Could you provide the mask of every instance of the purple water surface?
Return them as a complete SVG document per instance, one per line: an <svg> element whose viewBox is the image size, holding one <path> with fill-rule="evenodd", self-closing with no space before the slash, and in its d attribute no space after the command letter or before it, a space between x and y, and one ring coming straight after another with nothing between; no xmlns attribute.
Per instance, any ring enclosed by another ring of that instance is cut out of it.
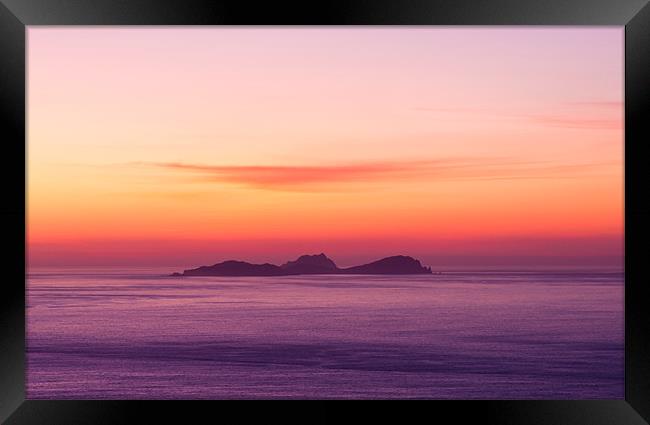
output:
<svg viewBox="0 0 650 425"><path fill-rule="evenodd" d="M27 398L36 399L346 398L623 399L624 395L623 273L617 272L452 272L439 275L399 276L308 276L237 278L214 277L170 278L148 270L60 270L31 271L27 286Z"/></svg>

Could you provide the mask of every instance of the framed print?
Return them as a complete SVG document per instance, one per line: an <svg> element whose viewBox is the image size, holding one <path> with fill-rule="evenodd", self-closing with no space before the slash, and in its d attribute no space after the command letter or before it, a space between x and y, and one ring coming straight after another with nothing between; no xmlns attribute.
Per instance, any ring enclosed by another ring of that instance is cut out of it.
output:
<svg viewBox="0 0 650 425"><path fill-rule="evenodd" d="M650 208L645 187L650 7L644 1L604 2L372 2L251 5L233 2L1 1L0 86L5 153L6 278L3 288L0 417L8 423L130 423L155 419L174 423L196 414L214 414L214 404L179 405L180 400L218 400L216 410L227 409L226 400L424 400L462 421L508 424L644 424L650 419L650 323L646 311L648 269L644 261ZM404 415L379 406L373 413L402 420ZM267 412L285 416L277 403Z"/></svg>

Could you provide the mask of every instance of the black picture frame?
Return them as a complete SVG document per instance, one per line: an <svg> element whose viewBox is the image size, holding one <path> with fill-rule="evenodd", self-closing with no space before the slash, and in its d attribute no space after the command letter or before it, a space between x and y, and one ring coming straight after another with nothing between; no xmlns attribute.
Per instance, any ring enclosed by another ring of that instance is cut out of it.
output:
<svg viewBox="0 0 650 425"><path fill-rule="evenodd" d="M649 301L650 269L645 261L646 241L650 240L650 191L643 186L648 172L646 146L650 139L648 120L643 111L650 111L650 7L647 0L458 0L454 1L410 0L396 1L376 0L268 2L189 0L0 0L0 127L4 162L1 168L3 201L0 206L3 228L2 280L0 302L0 420L10 424L28 423L59 424L152 422L154 418L168 422L191 422L190 416L201 415L219 419L226 404L201 403L110 401L47 401L25 400L25 215L26 211L25 174L25 70L26 26L37 25L519 25L625 26L625 400L579 401L437 401L421 410L429 420L451 414L455 424L469 419L501 424L641 424L650 422L650 316L644 306ZM405 420L413 409L390 409L372 406L373 414ZM258 409L229 408L241 420L260 414ZM265 414L283 416L293 409L283 409L280 403L264 408ZM316 412L319 419L338 418L328 409Z"/></svg>

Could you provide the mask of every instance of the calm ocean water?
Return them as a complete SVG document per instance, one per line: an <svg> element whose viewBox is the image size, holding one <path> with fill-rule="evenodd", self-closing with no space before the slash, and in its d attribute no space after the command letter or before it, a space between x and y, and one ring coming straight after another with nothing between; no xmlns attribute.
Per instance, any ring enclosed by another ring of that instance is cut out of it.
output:
<svg viewBox="0 0 650 425"><path fill-rule="evenodd" d="M27 398L35 399L345 398L620 399L624 397L623 273L606 272L458 272L420 276L306 276L251 278L170 278L152 270L58 270L32 270L27 283Z"/></svg>

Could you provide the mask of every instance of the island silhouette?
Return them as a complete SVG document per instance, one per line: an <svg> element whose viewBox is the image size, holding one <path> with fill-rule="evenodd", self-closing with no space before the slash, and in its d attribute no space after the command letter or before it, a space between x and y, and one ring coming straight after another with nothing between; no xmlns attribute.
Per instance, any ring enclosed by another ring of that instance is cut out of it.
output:
<svg viewBox="0 0 650 425"><path fill-rule="evenodd" d="M289 261L279 266L270 263L254 264L242 261L230 260L208 266L201 266L197 268L185 270L181 273L174 273L171 275L177 277L186 276L282 276L316 274L365 274L388 275L421 274L432 274L431 268L423 266L419 261L409 256L400 255L388 257L366 264L344 268L339 268L325 253L315 255L303 255L293 261Z"/></svg>

